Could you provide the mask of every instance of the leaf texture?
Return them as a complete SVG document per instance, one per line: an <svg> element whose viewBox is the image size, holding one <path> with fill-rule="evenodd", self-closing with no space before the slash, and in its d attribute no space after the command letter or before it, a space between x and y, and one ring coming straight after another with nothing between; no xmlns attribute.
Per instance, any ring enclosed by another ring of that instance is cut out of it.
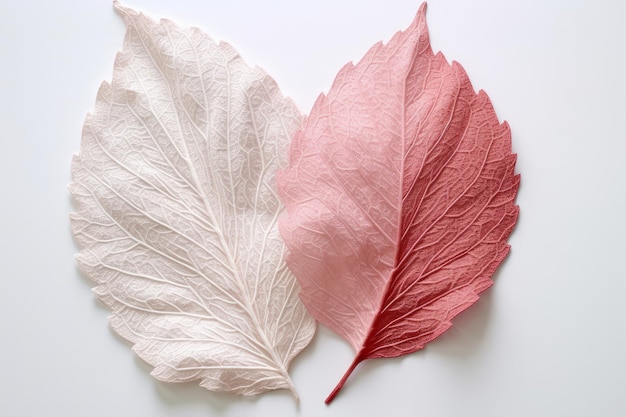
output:
<svg viewBox="0 0 626 417"><path fill-rule="evenodd" d="M182 29L166 19L159 23L115 2L128 27L122 52L116 57L112 82L101 84L94 110L84 124L80 154L73 158L71 190L79 210L71 215L72 230L82 250L77 257L81 270L98 284L94 293L114 311L109 321L117 333L134 344L133 351L155 368L151 373L159 380L173 382L198 381L206 389L248 395L275 389L290 389L296 394L286 371L292 359L311 341L316 325L298 298L299 285L284 263L285 247L279 235L277 222L282 206L275 190L275 174L286 162L287 150L292 134L301 125L301 116L292 101L283 97L274 81L263 70L248 67L234 49L226 43L216 43L197 29Z"/></svg>
<svg viewBox="0 0 626 417"><path fill-rule="evenodd" d="M278 188L288 215L281 218L280 229L288 248L287 263L302 285L301 298L314 317L347 340L357 352L353 363L326 402L331 402L357 364L366 359L395 357L417 351L451 326L451 319L478 299L478 294L492 285L491 276L510 250L507 241L518 216L518 208L514 203L520 176L513 173L516 157L512 152L509 126L499 122L485 92L475 92L463 68L456 62L449 64L441 53L432 54L423 4L409 29L394 36L387 45L375 44L358 64L342 68L327 96L321 95L291 145L289 167L279 173Z"/></svg>

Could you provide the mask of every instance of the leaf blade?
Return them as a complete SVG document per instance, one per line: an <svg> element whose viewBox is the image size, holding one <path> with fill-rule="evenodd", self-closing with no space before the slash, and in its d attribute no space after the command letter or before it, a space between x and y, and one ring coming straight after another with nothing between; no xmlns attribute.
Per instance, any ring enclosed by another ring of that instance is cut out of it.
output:
<svg viewBox="0 0 626 417"><path fill-rule="evenodd" d="M346 339L357 353L352 364L326 402L331 402L360 360L398 356L414 352L449 328L453 317L477 301L479 293L491 285L491 277L510 249L506 241L517 219L518 208L514 203L520 176L514 174L515 157L512 153L508 124L500 124L485 92L475 93L467 75L458 63L448 64L442 54L431 51L423 4L409 29L398 33L385 45L375 44L357 65L348 64L340 71L327 96L320 95L308 119L296 134L290 150L290 165L279 176L279 191L288 212L281 221L281 233L289 249L287 262L303 287L301 297L314 317Z"/></svg>
<svg viewBox="0 0 626 417"><path fill-rule="evenodd" d="M70 216L74 235L82 250L77 258L82 271L99 285L94 290L97 296L114 311L110 324L121 336L133 343L135 352L154 367L152 374L160 380L178 382L200 379L200 384L208 389L244 394L254 394L283 387L296 393L286 371L291 361L311 340L315 324L297 298L297 283L284 264L284 247L276 226L282 206L274 190L275 173L284 163L284 155L292 132L300 125L300 114L291 100L283 98L275 82L263 70L248 67L234 49L225 43L217 44L197 29L182 30L166 19L156 23L133 10L114 3L128 24L123 51L116 58L112 84L102 83L93 113L85 120L80 155L74 157L72 165L74 183L69 187L79 209Z"/></svg>

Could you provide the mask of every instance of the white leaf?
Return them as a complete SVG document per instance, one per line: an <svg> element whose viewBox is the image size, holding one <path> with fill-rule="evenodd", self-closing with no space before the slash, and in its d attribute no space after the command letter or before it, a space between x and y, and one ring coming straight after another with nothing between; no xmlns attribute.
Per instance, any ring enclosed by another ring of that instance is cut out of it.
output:
<svg viewBox="0 0 626 417"><path fill-rule="evenodd" d="M310 342L316 326L297 297L299 286L284 263L285 249L276 224L282 207L275 191L275 173L285 164L286 150L293 132L300 126L301 116L292 101L283 97L274 81L263 70L248 67L234 49L226 43L217 43L197 29L182 29L169 21L156 22L115 2L128 26L123 51L116 57L112 83L101 85L93 114L87 116L84 126L80 154L74 157L72 167L74 182L69 186L79 210L71 216L73 232L82 250L77 257L82 271L98 284L94 291L113 311L110 322L115 331L134 344L134 352L154 367L152 374L159 380L177 382L197 380L207 389L248 395L285 387L295 393L287 372L290 361Z"/></svg>

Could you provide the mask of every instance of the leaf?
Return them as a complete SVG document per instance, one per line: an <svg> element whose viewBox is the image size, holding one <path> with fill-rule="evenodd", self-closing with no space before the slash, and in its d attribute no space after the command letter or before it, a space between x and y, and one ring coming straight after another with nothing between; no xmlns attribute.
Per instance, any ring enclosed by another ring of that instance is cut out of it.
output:
<svg viewBox="0 0 626 417"><path fill-rule="evenodd" d="M234 49L226 43L216 43L197 29L181 29L167 19L157 23L130 9L114 3L128 25L123 51L116 57L112 83L103 83L98 93L95 109L84 124L80 154L74 157L72 167L74 182L70 187L79 211L71 216L73 232L82 250L77 258L82 271L99 285L93 291L113 312L110 321L114 331L134 344L133 351L155 368L151 374L161 381L176 382L197 380L207 389L248 395L285 387L295 392L286 370L293 358L310 342L316 326L297 296L300 287L284 263L285 248L278 231L277 220L282 207L275 190L275 174L285 164L289 141L302 119L293 102L283 97L274 81L263 70L248 67Z"/></svg>
<svg viewBox="0 0 626 417"><path fill-rule="evenodd" d="M513 174L516 156L512 154L509 125L499 123L487 95L482 91L475 93L463 68L457 63L448 64L441 53L434 55L430 46L423 4L409 29L395 35L387 45L375 44L357 65L348 64L339 73L327 96L321 95L291 145L289 167L279 173L278 188L287 212L279 225L288 250L287 262L302 286L301 298L314 317L347 340L357 352L354 361L326 402L333 399L357 364L366 359L395 357L417 351L451 326L451 319L478 299L478 294L493 284L490 278L510 249L506 241L518 217L518 208L514 203L520 176Z"/></svg>

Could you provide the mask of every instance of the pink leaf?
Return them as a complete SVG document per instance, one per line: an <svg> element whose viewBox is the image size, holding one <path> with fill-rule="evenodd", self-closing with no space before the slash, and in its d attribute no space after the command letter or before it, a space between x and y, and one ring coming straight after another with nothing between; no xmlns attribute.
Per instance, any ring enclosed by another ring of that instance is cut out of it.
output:
<svg viewBox="0 0 626 417"><path fill-rule="evenodd" d="M492 285L491 276L510 250L507 241L517 219L519 209L514 203L520 176L513 173L516 157L511 151L510 129L506 123L500 124L485 92L475 93L465 71L456 61L450 65L441 53L434 55L430 46L423 4L410 28L395 35L387 45L375 44L357 65L348 64L339 73L328 95L320 95L302 129L297 132L290 148L290 166L278 175L279 192L288 212L279 225L289 252L287 262L302 286L301 298L314 317L346 339L356 351L354 362L326 401L330 403L356 365L365 359L395 357L416 351L451 327L451 319L478 300L478 294Z"/></svg>

